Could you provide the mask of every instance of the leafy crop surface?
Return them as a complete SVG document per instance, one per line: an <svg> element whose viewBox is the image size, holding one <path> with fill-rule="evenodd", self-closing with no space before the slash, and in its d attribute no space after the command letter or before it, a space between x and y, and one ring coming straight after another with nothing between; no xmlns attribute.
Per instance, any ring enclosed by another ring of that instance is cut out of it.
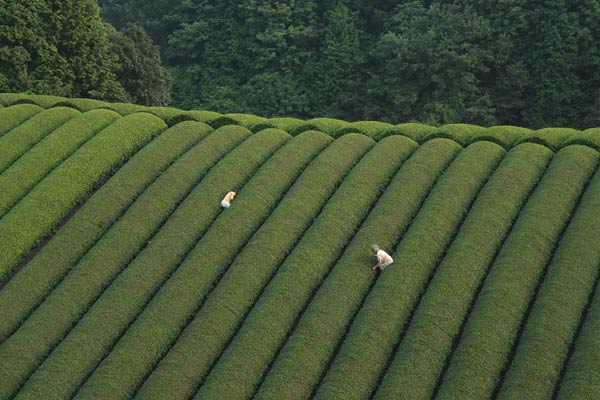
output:
<svg viewBox="0 0 600 400"><path fill-rule="evenodd" d="M600 129L581 131L558 128L531 130L511 126L481 127L459 123L437 127L415 123L349 122L327 118L308 120L193 111L47 96L0 93L0 399L371 399L592 399L600 397L600 289ZM396 261L382 272L372 272L371 244L380 244ZM222 209L219 201L232 188L239 192L230 209Z"/></svg>

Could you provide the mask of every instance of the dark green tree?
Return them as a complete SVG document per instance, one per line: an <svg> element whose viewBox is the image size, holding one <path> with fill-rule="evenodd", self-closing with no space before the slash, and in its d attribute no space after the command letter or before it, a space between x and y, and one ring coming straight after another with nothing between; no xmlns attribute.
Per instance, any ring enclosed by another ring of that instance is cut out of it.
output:
<svg viewBox="0 0 600 400"><path fill-rule="evenodd" d="M494 57L487 45L491 40L491 30L486 20L477 15L470 7L464 7L457 4L434 4L428 8L424 7L421 1L413 1L397 7L387 32L383 34L371 56L376 63L369 86L371 101L364 112L368 118L396 121L418 120L428 123L439 124L459 121L487 125L495 122L493 104L481 81L481 76L488 72Z"/></svg>
<svg viewBox="0 0 600 400"><path fill-rule="evenodd" d="M322 114L332 117L346 119L354 119L366 99L365 92L366 88L364 84L366 80L365 61L364 53L360 47L360 32L358 28L358 17L356 12L350 10L345 1L340 1L334 7L326 13L326 24L323 35L323 42L315 63L316 77L311 83L310 90L312 101L315 105L315 111L321 110Z"/></svg>
<svg viewBox="0 0 600 400"><path fill-rule="evenodd" d="M112 29L109 37L115 53L119 60L119 66L116 72L117 78L127 92L128 101L148 106L166 106L170 100L170 87L171 81L168 71L161 64L159 48L153 44L151 39L141 26L129 23L123 30L119 31Z"/></svg>
<svg viewBox="0 0 600 400"><path fill-rule="evenodd" d="M31 92L69 96L81 96L106 99L121 100L125 98L125 92L117 80L114 71L118 63L116 55L111 52L111 47L107 37L105 24L100 19L96 2L91 0L34 0L23 2L0 0L0 91Z"/></svg>

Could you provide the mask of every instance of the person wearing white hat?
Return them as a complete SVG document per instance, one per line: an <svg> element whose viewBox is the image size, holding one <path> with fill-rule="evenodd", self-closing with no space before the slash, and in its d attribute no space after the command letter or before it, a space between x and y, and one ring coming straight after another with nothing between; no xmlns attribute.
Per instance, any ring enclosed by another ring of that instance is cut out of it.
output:
<svg viewBox="0 0 600 400"><path fill-rule="evenodd" d="M388 253L383 250L379 248L379 246L375 244L371 246L372 252L376 255L377 259L377 263L372 267L372 271L378 268L382 271L386 268L385 267L393 263L393 259L392 258Z"/></svg>

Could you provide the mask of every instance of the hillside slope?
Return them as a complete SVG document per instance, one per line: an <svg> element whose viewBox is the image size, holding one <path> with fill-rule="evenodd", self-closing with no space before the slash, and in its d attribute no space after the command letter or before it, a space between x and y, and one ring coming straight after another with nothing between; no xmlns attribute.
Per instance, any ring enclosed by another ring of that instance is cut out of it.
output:
<svg viewBox="0 0 600 400"><path fill-rule="evenodd" d="M600 396L600 295L598 289L600 258L600 128L583 131L553 127L536 131L515 127L481 127L459 124L436 127L411 123L395 125L371 121L349 122L323 118L310 121L104 103L93 100L0 93L0 366L0 399L162 399L307 399L484 399L592 399ZM374 242L393 255L395 262L383 272L372 272ZM220 199L232 188L240 193L229 209L220 208Z"/></svg>

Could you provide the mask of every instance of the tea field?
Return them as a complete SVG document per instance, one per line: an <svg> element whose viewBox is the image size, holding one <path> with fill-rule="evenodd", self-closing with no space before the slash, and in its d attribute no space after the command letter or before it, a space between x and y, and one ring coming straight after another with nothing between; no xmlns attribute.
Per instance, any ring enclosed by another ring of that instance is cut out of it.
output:
<svg viewBox="0 0 600 400"><path fill-rule="evenodd" d="M175 109L36 95L0 94L0 399L562 399L600 399L600 127L583 131L565 128L528 129L510 126L482 127L460 123L436 127L416 123L350 122L326 118L303 120ZM372 243L391 253L395 262L382 272L373 272ZM221 209L220 200L233 188L239 193L229 209Z"/></svg>

